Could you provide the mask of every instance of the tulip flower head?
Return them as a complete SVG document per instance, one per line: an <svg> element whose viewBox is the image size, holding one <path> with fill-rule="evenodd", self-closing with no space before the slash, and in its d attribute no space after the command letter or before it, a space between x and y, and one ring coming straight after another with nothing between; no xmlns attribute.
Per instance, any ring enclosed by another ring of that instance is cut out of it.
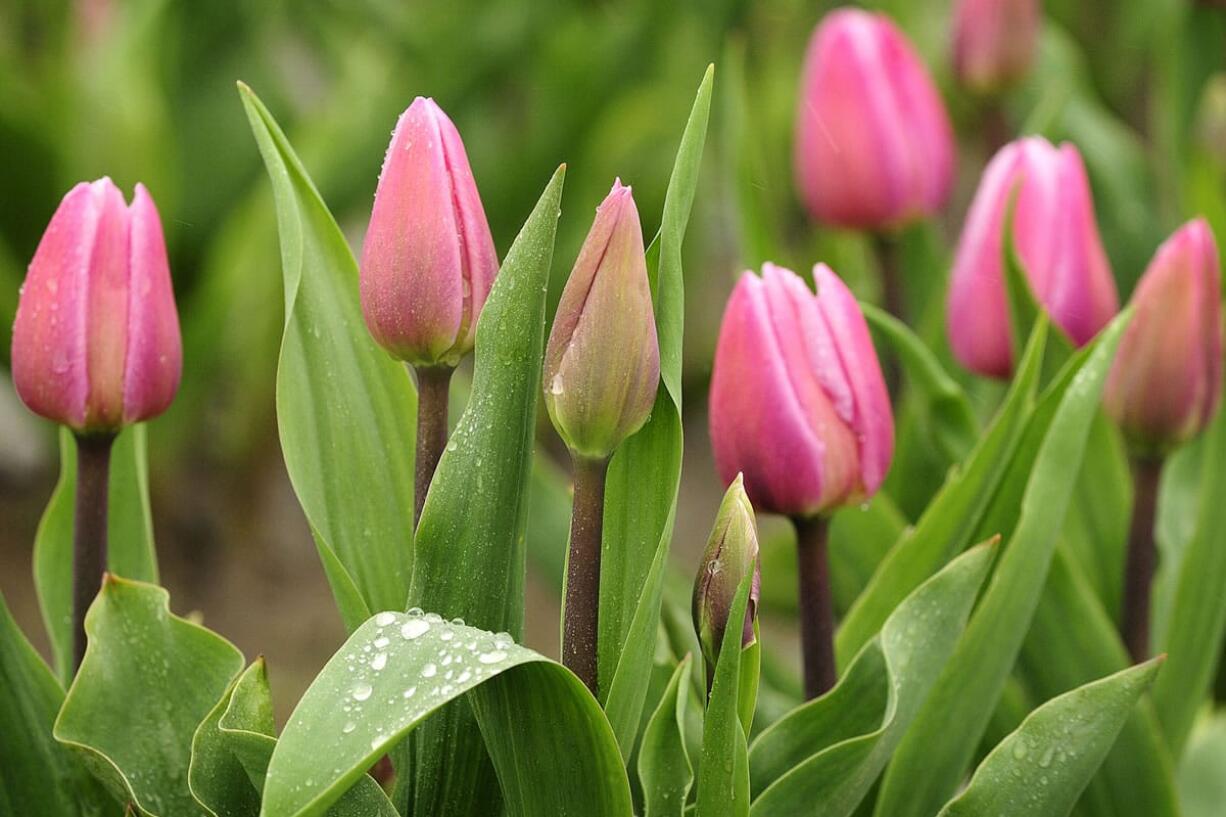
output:
<svg viewBox="0 0 1226 817"><path fill-rule="evenodd" d="M1033 294L1052 319L1077 346L1087 343L1118 311L1119 300L1114 280L1097 228L1088 180L1079 151L1070 143L1055 147L1040 137L1030 137L1005 145L988 164L969 210L956 252L948 302L947 327L953 354L964 367L986 376L1008 378L1013 364L1004 269L1006 216L1012 203L1012 237Z"/></svg>
<svg viewBox="0 0 1226 817"><path fill-rule="evenodd" d="M954 13L953 36L953 58L955 73L963 85L978 93L993 93L1021 79L1030 69L1037 45L1040 17L1037 0L959 0Z"/></svg>
<svg viewBox="0 0 1226 817"><path fill-rule="evenodd" d="M630 188L617 181L598 210L561 297L546 349L543 381L545 404L558 433L576 455L593 459L607 458L617 446L645 423L654 403L660 376L659 350L640 222Z"/></svg>
<svg viewBox="0 0 1226 817"><path fill-rule="evenodd" d="M742 471L747 494L758 509L791 516L809 517L845 504L863 501L878 490L890 465L893 449L893 419L888 395L866 323L854 296L825 264L815 266L816 296L792 271L767 263L760 278L749 271L741 277L725 309L717 347L710 394L710 429L717 468L726 484Z"/></svg>
<svg viewBox="0 0 1226 817"><path fill-rule="evenodd" d="M893 22L884 14L841 8L828 14L813 34L806 57L796 121L795 160L797 183L803 200L817 221L846 227L879 230L900 226L939 210L949 196L954 174L954 138L945 108L921 60Z"/></svg>
<svg viewBox="0 0 1226 817"><path fill-rule="evenodd" d="M1209 424L1219 403L1222 383L1222 354L1223 336L1219 255L1211 230L1202 218L1186 223L1160 247L1132 297L1135 313L1122 339L1105 390L1105 406L1135 447L1143 454L1160 454L1200 433Z"/></svg>
<svg viewBox="0 0 1226 817"><path fill-rule="evenodd" d="M754 626L761 584L759 545L753 508L744 489L742 477L738 474L726 491L705 549L694 587L692 602L693 621L708 666L712 668L716 665L736 593L744 578L752 574L750 592L742 629L742 647L752 645L756 639Z"/></svg>
<svg viewBox="0 0 1226 817"><path fill-rule="evenodd" d="M64 198L47 226L28 271L17 310L12 339L12 371L16 391L33 412L83 433L117 431L120 427L157 416L170 405L179 385L182 359L179 327L162 228L157 210L147 190L138 183L131 206L108 177L94 182L77 184Z"/></svg>
<svg viewBox="0 0 1226 817"><path fill-rule="evenodd" d="M373 338L393 356L417 366L454 365L473 348L477 320L499 266L494 245L461 137L452 122L433 100L418 97L399 119L386 154L361 255L360 294L364 317Z"/></svg>

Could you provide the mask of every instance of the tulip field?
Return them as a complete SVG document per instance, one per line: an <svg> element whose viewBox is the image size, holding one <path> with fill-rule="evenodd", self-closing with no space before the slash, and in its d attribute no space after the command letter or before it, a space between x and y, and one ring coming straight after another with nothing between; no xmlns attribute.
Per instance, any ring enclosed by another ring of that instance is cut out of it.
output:
<svg viewBox="0 0 1226 817"><path fill-rule="evenodd" d="M1221 244L1226 238L1226 4L1212 0L880 0L851 5L779 0L696 3L455 0L447 4L312 0L8 0L0 9L0 325L5 325L0 424L0 817L1226 817L1226 479Z"/></svg>

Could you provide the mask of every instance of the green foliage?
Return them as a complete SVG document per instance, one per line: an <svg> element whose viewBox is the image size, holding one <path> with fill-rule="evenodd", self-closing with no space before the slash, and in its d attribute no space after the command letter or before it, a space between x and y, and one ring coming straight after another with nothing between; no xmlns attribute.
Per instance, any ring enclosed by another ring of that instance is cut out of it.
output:
<svg viewBox="0 0 1226 817"><path fill-rule="evenodd" d="M694 780L694 773L685 742L686 719L689 696L687 686L693 655L687 654L677 665L659 702L644 730L638 756L637 769L644 793L644 817L682 817L688 795Z"/></svg>
<svg viewBox="0 0 1226 817"><path fill-rule="evenodd" d="M431 715L467 693L480 720L510 815L580 813L623 817L630 811L629 787L614 737L595 700L569 671L512 641L509 635L492 633L415 611L407 615L382 612L360 627L322 670L295 709L273 753L264 790L263 813L272 817L323 814L375 761Z"/></svg>
<svg viewBox="0 0 1226 817"><path fill-rule="evenodd" d="M281 240L285 303L285 325L277 371L277 416L282 450L289 475L312 530L327 575L345 623L351 630L376 610L403 609L407 597L411 556L415 393L406 370L377 348L364 326L357 294L357 266L339 229L279 126L251 90L240 84L241 97L273 185Z"/></svg>

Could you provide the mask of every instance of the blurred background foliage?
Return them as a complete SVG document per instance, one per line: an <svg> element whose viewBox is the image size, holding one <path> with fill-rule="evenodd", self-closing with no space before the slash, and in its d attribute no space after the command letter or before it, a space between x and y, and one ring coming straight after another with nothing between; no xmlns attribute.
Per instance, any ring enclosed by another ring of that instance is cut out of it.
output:
<svg viewBox="0 0 1226 817"><path fill-rule="evenodd" d="M283 124L355 249L360 246L386 144L398 115L416 95L433 96L452 117L465 139L499 252L505 252L556 164L569 163L551 291L555 301L599 201L617 176L633 186L648 236L655 232L678 136L703 69L715 61L717 102L687 246L687 453L673 558L688 578L721 495L706 440L705 391L723 301L739 271L769 258L804 270L825 259L865 297L875 297L877 284L868 242L858 234L814 229L802 215L791 184L791 129L800 65L809 33L831 4L803 0L458 0L405 3L383 0L0 0L0 361L4 361L20 283L43 229L64 192L78 180L110 175L125 191L141 180L152 190L164 220L185 342L183 389L171 410L150 427L155 518L165 579L179 609L195 609L248 653L265 652L290 704L343 636L307 530L284 476L274 425L273 376L283 316L275 219L269 187L234 88L239 78L255 88ZM1102 234L1125 297L1162 238L1181 221L1201 212L1226 241L1226 9L1188 0L1048 0L1040 58L1028 81L998 101L977 100L955 87L950 73L948 0L879 2L912 37L941 86L960 137L958 192L942 221L907 233L909 291L921 333L943 351L942 300L950 250L978 175L1005 128L1077 142L1089 167ZM42 644L29 576L30 543L55 475L54 429L23 411L5 377L0 396L0 584L23 625ZM914 520L949 464L907 428L905 408L887 528ZM556 571L565 539L565 490L534 500L534 520L557 526L542 503L562 506L556 552L529 587L540 613L529 614L528 642L556 654ZM790 577L771 585L772 563L788 561L785 543L767 551L766 599L789 596ZM974 384L986 408L1001 394L998 385ZM550 432L542 429L543 453L559 454Z"/></svg>

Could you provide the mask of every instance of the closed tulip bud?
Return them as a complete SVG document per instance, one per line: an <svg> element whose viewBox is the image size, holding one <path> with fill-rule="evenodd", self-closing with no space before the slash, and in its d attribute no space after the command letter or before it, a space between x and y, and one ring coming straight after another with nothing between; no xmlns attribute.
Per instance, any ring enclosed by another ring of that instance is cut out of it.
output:
<svg viewBox="0 0 1226 817"><path fill-rule="evenodd" d="M960 0L955 8L953 28L954 72L963 85L978 93L993 93L1023 78L1031 67L1037 44L1040 16L1037 0Z"/></svg>
<svg viewBox="0 0 1226 817"><path fill-rule="evenodd" d="M766 263L761 278L745 272L732 294L723 317L715 358L710 395L710 429L717 468L726 484L742 471L747 494L759 510L806 518L844 504L862 501L877 491L888 469L893 452L893 418L880 366L858 303L840 279L823 263L814 268L817 295L792 271Z"/></svg>
<svg viewBox="0 0 1226 817"><path fill-rule="evenodd" d="M805 61L796 121L795 156L797 183L803 200L817 221L853 228L880 230L899 226L937 211L948 198L954 175L954 138L944 105L921 60L893 22L883 14L842 8L828 14L812 36Z"/></svg>
<svg viewBox="0 0 1226 817"><path fill-rule="evenodd" d="M1033 294L1055 323L1078 346L1086 343L1118 312L1118 293L1097 228L1090 189L1082 159L1075 146L1066 143L1057 148L1040 137L1028 137L1004 146L987 166L969 210L956 252L948 302L947 327L953 354L963 366L984 376L1009 377L1014 362L1004 272L1006 242L1005 221L1012 201L1012 238Z"/></svg>
<svg viewBox="0 0 1226 817"><path fill-rule="evenodd" d="M654 403L660 374L659 351L639 216L630 189L617 181L596 212L596 217L561 296L546 350L544 370L545 405L558 433L576 455L591 459L606 459L620 443L644 425Z"/></svg>
<svg viewBox="0 0 1226 817"><path fill-rule="evenodd" d="M1105 406L1141 454L1161 454L1201 432L1212 418L1219 402L1222 382L1222 351L1223 337L1218 250L1208 224L1201 218L1184 225L1160 247L1132 297L1135 313L1122 339L1105 390Z"/></svg>
<svg viewBox="0 0 1226 817"><path fill-rule="evenodd" d="M84 433L107 432L161 414L173 400L181 376L181 340L162 228L155 204L144 187L138 184L130 207L108 177L94 182L77 184L64 198L44 233L30 266L17 310L12 339L12 373L18 395L33 412Z"/></svg>
<svg viewBox="0 0 1226 817"><path fill-rule="evenodd" d="M373 338L393 356L417 366L454 365L473 348L477 320L499 266L490 231L461 138L452 122L433 100L418 97L400 117L385 158L361 257L360 292L363 314Z"/></svg>
<svg viewBox="0 0 1226 817"><path fill-rule="evenodd" d="M753 508L743 486L742 479L739 474L726 491L704 553L695 583L692 600L692 615L703 653L709 667L713 668L717 662L731 610L738 588L746 576L752 575L750 591L742 628L742 648L755 642L754 626L761 582L758 538Z"/></svg>

